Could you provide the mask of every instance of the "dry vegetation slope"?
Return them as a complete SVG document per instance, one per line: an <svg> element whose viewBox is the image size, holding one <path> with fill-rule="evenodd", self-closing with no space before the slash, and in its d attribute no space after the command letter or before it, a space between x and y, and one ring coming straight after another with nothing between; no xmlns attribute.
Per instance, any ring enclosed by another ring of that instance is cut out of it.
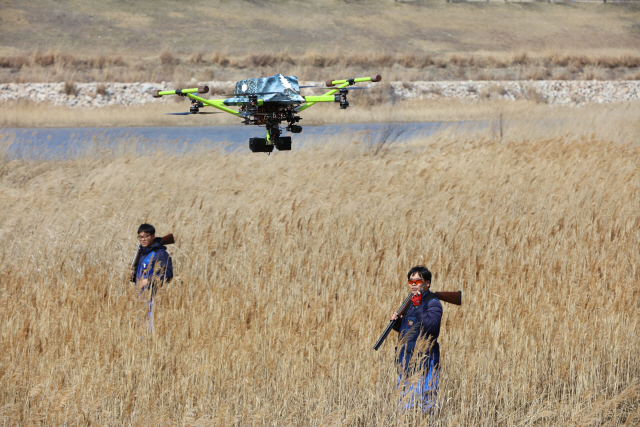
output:
<svg viewBox="0 0 640 427"><path fill-rule="evenodd" d="M2 0L0 19L0 82L80 81L187 81L193 77L199 80L237 80L255 75L292 74L305 79L325 80L338 73L383 73L386 79L405 80L596 79L638 79L638 61L640 41L640 4L570 4L479 2L447 3L443 1L397 2L386 0L347 2L330 0L306 1L268 1L232 0L177 2L170 0L131 3L113 0L99 2L38 0L28 1Z"/></svg>
<svg viewBox="0 0 640 427"><path fill-rule="evenodd" d="M553 49L577 53L630 50L637 52L639 38L637 20L640 8L637 4L596 4L493 3L489 4L447 3L443 1L428 1L400 3L389 0L370 0L351 2L329 0L305 1L197 0L186 3L164 0L147 3L106 0L102 2L35 0L29 2L2 0L2 29L4 49L25 51L59 49L70 53L89 54L113 52L138 57L158 54L167 49L178 52L219 51L231 53L286 51L296 55L311 51L353 53L406 50L417 52L510 52L523 50L546 51Z"/></svg>
<svg viewBox="0 0 640 427"><path fill-rule="evenodd" d="M147 425L206 424L229 425L419 425L596 425L640 422L638 315L640 268L640 185L638 148L589 138L497 142L477 137L462 141L441 137L374 154L358 144L306 149L270 156L214 153L176 157L164 153L97 155L86 159L43 163L3 162L0 167L0 220L3 245L0 251L0 418L5 425L82 423ZM405 293L403 277L409 267L424 262L435 272L435 290L463 290L463 307L446 306L442 332L443 364L439 415L435 420L397 412L392 337L377 354L371 348L391 312ZM135 246L135 228L142 220L154 223L161 233L174 232L179 242L171 248L178 276L158 297L154 333L148 333L143 322L144 308L122 276Z"/></svg>

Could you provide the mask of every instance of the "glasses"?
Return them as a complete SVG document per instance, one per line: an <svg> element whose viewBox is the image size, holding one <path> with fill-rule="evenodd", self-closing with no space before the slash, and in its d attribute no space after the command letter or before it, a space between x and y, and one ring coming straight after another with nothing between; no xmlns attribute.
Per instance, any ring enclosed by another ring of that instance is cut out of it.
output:
<svg viewBox="0 0 640 427"><path fill-rule="evenodd" d="M153 235L141 235L140 237L140 235L136 238L139 238L137 239L141 241L143 240L147 240L153 237L151 236Z"/></svg>
<svg viewBox="0 0 640 427"><path fill-rule="evenodd" d="M418 279L414 280L409 280L408 283L410 285L420 285L424 283L424 280L422 279Z"/></svg>

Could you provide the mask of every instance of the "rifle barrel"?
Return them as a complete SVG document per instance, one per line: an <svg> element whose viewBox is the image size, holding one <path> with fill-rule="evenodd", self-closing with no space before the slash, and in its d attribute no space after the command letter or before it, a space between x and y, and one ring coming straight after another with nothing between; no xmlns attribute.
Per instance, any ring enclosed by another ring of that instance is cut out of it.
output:
<svg viewBox="0 0 640 427"><path fill-rule="evenodd" d="M376 350L376 352L385 340L387 336L393 328L394 324L398 321L396 320L394 321L390 321L390 322L378 340L374 346L374 350Z"/></svg>
<svg viewBox="0 0 640 427"><path fill-rule="evenodd" d="M378 349L383 343L393 327L394 324L399 318L394 321L392 320L382 334L374 346L374 350L378 351ZM408 309L412 294L410 293L404 301L397 312L399 316L403 315Z"/></svg>

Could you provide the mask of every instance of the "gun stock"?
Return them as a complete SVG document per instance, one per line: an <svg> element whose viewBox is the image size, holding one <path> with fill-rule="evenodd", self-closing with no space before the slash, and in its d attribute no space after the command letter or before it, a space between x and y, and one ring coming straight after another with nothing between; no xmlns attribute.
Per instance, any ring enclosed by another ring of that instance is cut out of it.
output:
<svg viewBox="0 0 640 427"><path fill-rule="evenodd" d="M434 293L439 300L442 301L452 304L457 305L461 305L461 291L456 291L458 292L436 292Z"/></svg>
<svg viewBox="0 0 640 427"><path fill-rule="evenodd" d="M435 296L441 301L457 305L461 305L461 290L456 292L434 292ZM374 346L374 350L377 351L393 328L394 324L399 320L399 318L394 321L390 321L390 322ZM405 314L410 307L412 294L410 293L405 300L397 312L399 317ZM424 288L421 291L422 294L424 292Z"/></svg>

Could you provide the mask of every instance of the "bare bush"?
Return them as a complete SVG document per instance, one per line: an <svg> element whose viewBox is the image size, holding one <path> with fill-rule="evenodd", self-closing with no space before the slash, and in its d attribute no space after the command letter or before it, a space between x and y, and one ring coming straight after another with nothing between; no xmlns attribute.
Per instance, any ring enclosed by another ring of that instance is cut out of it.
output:
<svg viewBox="0 0 640 427"><path fill-rule="evenodd" d="M38 51L36 51L34 55L34 63L40 66L46 67L51 66L55 63L55 56L54 54L50 52L42 53Z"/></svg>
<svg viewBox="0 0 640 427"><path fill-rule="evenodd" d="M98 84L96 88L96 94L98 94L102 96L106 96L107 92L106 87L104 84Z"/></svg>
<svg viewBox="0 0 640 427"><path fill-rule="evenodd" d="M205 62L204 59L204 53L202 52L196 52L198 53L193 53L190 58L190 62L197 65L201 65Z"/></svg>
<svg viewBox="0 0 640 427"><path fill-rule="evenodd" d="M19 69L29 65L29 58L23 55L19 56L0 57L0 68L10 68Z"/></svg>
<svg viewBox="0 0 640 427"><path fill-rule="evenodd" d="M78 92L78 90L74 82L70 81L66 81L64 84L63 91L66 95L71 96L77 96Z"/></svg>
<svg viewBox="0 0 640 427"><path fill-rule="evenodd" d="M179 61L178 60L171 52L167 51L163 51L160 56L159 59L161 64L165 66L170 66L177 65Z"/></svg>
<svg viewBox="0 0 640 427"><path fill-rule="evenodd" d="M218 65L225 67L229 65L229 60L227 54L217 52L212 55L212 62Z"/></svg>
<svg viewBox="0 0 640 427"><path fill-rule="evenodd" d="M518 54L513 57L511 61L513 65L528 65L531 61L529 57L526 53L523 52Z"/></svg>
<svg viewBox="0 0 640 427"><path fill-rule="evenodd" d="M583 79L586 80L606 80L606 74L603 70L593 67L588 67L584 69L583 74Z"/></svg>

